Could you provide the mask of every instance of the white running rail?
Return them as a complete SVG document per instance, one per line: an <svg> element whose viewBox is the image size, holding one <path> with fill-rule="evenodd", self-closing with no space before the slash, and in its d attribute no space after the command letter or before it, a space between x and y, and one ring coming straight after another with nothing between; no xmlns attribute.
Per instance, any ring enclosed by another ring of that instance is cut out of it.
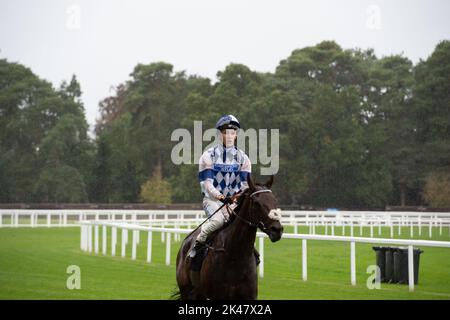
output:
<svg viewBox="0 0 450 320"><path fill-rule="evenodd" d="M188 229L172 228L148 227L133 224L101 221L81 221L81 227L80 246L83 251L99 254L99 228L102 227L102 254L107 255L107 228L111 227L111 255L116 256L117 234L118 231L122 233L121 240L121 256L126 257L126 248L128 241L128 231L132 231L132 251L131 258L135 261L137 247L139 240L139 232L148 232L147 255L147 262L151 264L152 254L152 238L153 232L161 232L162 238L166 243L166 254L165 261L166 265L170 265L171 257L171 234L177 235L190 233L192 230ZM355 237L301 234L283 234L283 238L302 240L302 277L305 282L307 279L307 240L322 241L341 241L350 243L350 281L352 285L356 285L356 243L386 244L393 245L391 244L408 246L408 268L409 290L414 292L413 246L441 247L450 248L450 242L444 241L415 240L397 239ZM260 255L259 276L264 277L264 238L268 236L261 232L257 232L258 242Z"/></svg>
<svg viewBox="0 0 450 320"><path fill-rule="evenodd" d="M293 226L295 234L299 226L309 226L309 234L315 234L315 227L320 226L325 226L325 235L335 235L334 227L341 227L342 236L348 230L353 237L355 229L359 227L359 236L363 235L363 228L370 228L370 234L372 238L376 229L381 236L381 227L389 227L391 239L396 231L401 236L402 227L409 227L412 239L416 228L420 237L424 227L428 229L429 237L432 237L433 228L438 228L441 236L444 228L447 227L450 235L450 212L405 212L383 211L282 211L282 224ZM204 219L204 212L200 210L112 210L108 209L98 210L72 210L12 209L0 209L0 227L69 227L78 226L80 222L85 220L120 221L151 225L172 226L198 224Z"/></svg>

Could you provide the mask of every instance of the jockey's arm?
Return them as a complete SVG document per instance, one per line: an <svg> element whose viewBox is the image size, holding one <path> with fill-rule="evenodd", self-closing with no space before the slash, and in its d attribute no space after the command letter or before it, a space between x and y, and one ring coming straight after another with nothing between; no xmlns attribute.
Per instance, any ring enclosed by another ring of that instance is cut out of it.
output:
<svg viewBox="0 0 450 320"><path fill-rule="evenodd" d="M205 190L208 194L210 198L219 200L224 199L224 195L222 194L214 187L211 179L206 179L203 183Z"/></svg>
<svg viewBox="0 0 450 320"><path fill-rule="evenodd" d="M241 184L240 188L239 193L241 193L248 188L249 188L248 182L248 178L251 173L251 162L247 155L245 155L245 158L241 168L241 170L239 174L241 178Z"/></svg>
<svg viewBox="0 0 450 320"><path fill-rule="evenodd" d="M212 170L213 166L209 153L205 152L201 157L199 161L199 175L201 183L203 190L209 198L219 200L224 198L221 192L214 187L213 182Z"/></svg>
<svg viewBox="0 0 450 320"><path fill-rule="evenodd" d="M232 197L233 201L238 201L239 197L242 195L245 190L249 188L248 182L247 181L249 176L251 172L251 163L247 156L243 164L242 169L239 173L239 174L241 178L241 185L239 191L236 192Z"/></svg>

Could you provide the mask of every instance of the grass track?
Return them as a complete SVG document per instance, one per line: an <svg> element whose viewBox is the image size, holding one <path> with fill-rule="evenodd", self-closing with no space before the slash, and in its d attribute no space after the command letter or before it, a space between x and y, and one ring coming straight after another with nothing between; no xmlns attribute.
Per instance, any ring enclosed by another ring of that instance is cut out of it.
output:
<svg viewBox="0 0 450 320"><path fill-rule="evenodd" d="M131 245L127 246L127 258L110 257L110 244L108 240L108 256L89 254L80 251L80 228L0 228L0 299L168 299L176 284L174 263L180 243L172 241L171 266L165 266L165 244L161 242L161 235L154 232L152 264L145 263L147 236L141 232L136 261L131 261ZM356 244L356 257L357 286L350 286L350 247L348 243L318 241L308 241L308 282L301 281L301 241L292 239L283 239L275 244L265 240L265 277L259 280L259 299L450 299L450 249L424 247L420 262L419 285L415 287L415 292L409 293L407 285L382 284L380 290L368 290L365 284L367 278L366 267L374 263L375 255L370 244ZM81 269L81 290L67 290L66 281L69 276L66 272L68 265L78 265ZM433 240L449 241L448 229L444 228L443 234L439 236L439 228L433 229ZM428 239L428 228L423 228L421 238L415 229L415 238ZM403 228L401 238L409 238L409 228ZM389 237L389 229L383 229L380 237ZM120 256L120 233L118 233L118 244L116 252ZM324 229L318 226L315 233L324 234ZM342 229L336 228L335 235L342 235ZM299 227L299 232L307 232L306 227ZM377 227L374 231L375 238L379 236ZM355 229L354 236L359 236L359 229ZM285 232L292 232L293 228L287 227ZM369 236L368 228L363 235ZM399 237L396 228L395 237ZM345 235L349 235L348 227Z"/></svg>

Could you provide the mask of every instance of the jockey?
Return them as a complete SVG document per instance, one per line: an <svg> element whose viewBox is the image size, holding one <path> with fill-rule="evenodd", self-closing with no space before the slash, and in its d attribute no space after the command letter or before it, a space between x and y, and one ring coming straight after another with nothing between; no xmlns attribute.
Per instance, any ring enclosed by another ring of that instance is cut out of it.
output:
<svg viewBox="0 0 450 320"><path fill-rule="evenodd" d="M209 218L202 226L199 234L196 239L195 244L189 255L192 259L199 250L204 247L208 235L220 228L229 220L229 214L225 206L218 212L213 215L223 204L228 204L232 209L236 206L231 197L237 193L248 188L247 180L251 170L251 163L249 158L244 151L238 149L235 145L240 124L237 118L232 115L227 115L220 118L216 124L216 128L220 133L222 139L222 143L210 148L203 153L199 161L199 177L201 189L203 197L203 208Z"/></svg>

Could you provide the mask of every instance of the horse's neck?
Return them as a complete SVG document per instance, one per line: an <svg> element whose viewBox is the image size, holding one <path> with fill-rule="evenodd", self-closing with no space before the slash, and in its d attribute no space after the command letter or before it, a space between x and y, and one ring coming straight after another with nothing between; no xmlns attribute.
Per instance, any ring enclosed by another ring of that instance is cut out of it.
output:
<svg viewBox="0 0 450 320"><path fill-rule="evenodd" d="M228 240L226 246L228 252L232 252L238 255L242 255L246 251L253 252L253 249L256 236L256 228L251 227L245 222L237 217L236 217L234 221L230 226L228 232ZM250 217L244 213L249 213L249 203L247 202L242 205L238 214L243 218L251 222Z"/></svg>

